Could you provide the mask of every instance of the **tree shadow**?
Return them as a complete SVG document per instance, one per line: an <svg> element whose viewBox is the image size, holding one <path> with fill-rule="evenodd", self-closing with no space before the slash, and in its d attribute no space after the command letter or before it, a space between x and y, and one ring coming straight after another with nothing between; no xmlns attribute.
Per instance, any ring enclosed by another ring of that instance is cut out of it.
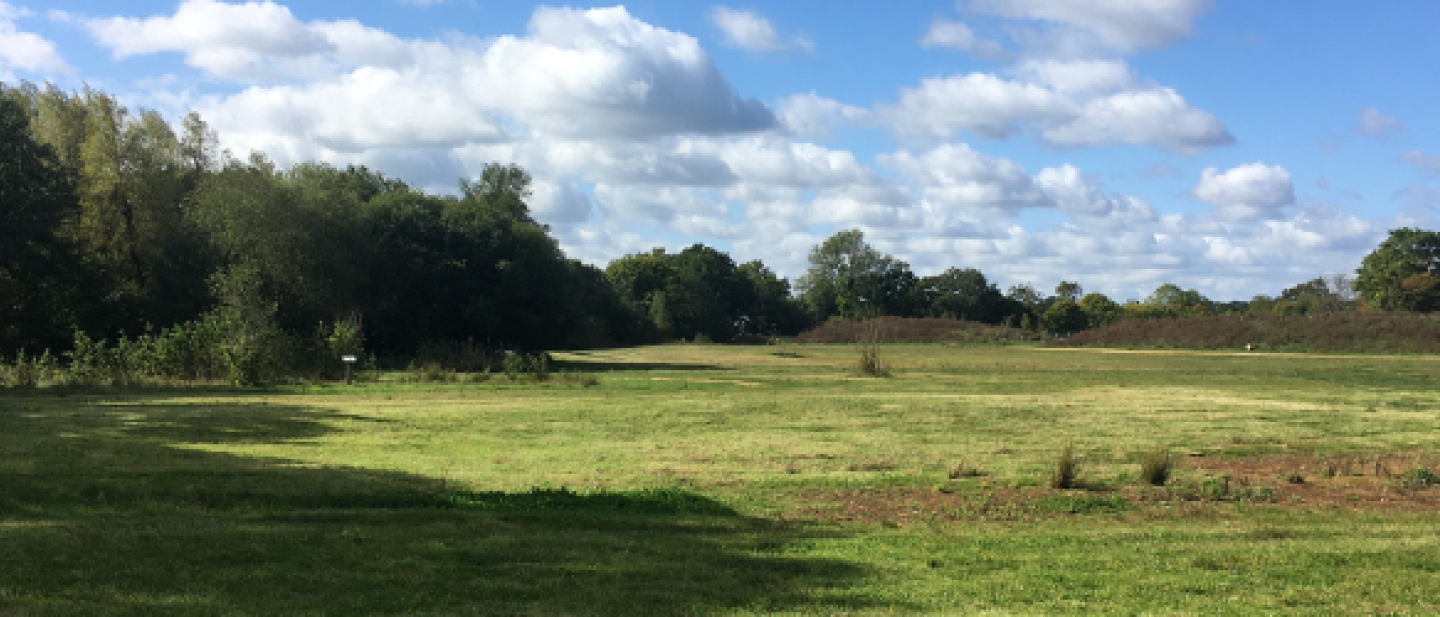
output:
<svg viewBox="0 0 1440 617"><path fill-rule="evenodd" d="M879 608L845 589L868 570L848 562L795 555L801 544L832 536L835 531L744 516L708 497L680 490L649 490L582 494L560 489L511 493L466 491L440 479L390 471L342 467L315 468L294 460L241 456L198 449L205 444L265 444L314 440L357 418L337 411L230 400L208 403L150 400L138 395L117 400L0 395L0 546L0 613L233 614L693 614L731 610L844 612Z"/></svg>
<svg viewBox="0 0 1440 617"><path fill-rule="evenodd" d="M556 359L551 365L554 370L563 370L579 372L643 371L729 371L733 368L716 365L685 363L597 361L574 359Z"/></svg>

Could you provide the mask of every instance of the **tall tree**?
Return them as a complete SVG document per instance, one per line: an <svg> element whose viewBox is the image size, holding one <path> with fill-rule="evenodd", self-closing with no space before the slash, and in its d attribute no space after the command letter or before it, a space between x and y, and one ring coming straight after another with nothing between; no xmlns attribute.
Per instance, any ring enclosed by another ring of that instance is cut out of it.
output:
<svg viewBox="0 0 1440 617"><path fill-rule="evenodd" d="M920 279L917 286L925 314L932 317L943 317L990 323L998 323L1011 313L1011 305L994 284L990 283L980 271L972 268L965 269L949 268L940 274Z"/></svg>
<svg viewBox="0 0 1440 617"><path fill-rule="evenodd" d="M1368 304L1382 310L1431 311L1440 310L1440 233L1410 228L1392 230L1384 242L1362 260L1353 287Z"/></svg>
<svg viewBox="0 0 1440 617"><path fill-rule="evenodd" d="M860 230L848 230L837 233L812 249L809 257L810 267L797 283L803 301L815 319L822 320L835 316L846 318L867 318L884 315L903 315L909 313L913 287L918 281L906 263L880 252L869 245Z"/></svg>
<svg viewBox="0 0 1440 617"><path fill-rule="evenodd" d="M68 333L74 280L77 265L70 246L59 233L66 221L78 212L78 202L72 177L51 148L34 140L29 131L29 118L24 106L12 96L0 96L0 355L28 346L32 351L50 346Z"/></svg>

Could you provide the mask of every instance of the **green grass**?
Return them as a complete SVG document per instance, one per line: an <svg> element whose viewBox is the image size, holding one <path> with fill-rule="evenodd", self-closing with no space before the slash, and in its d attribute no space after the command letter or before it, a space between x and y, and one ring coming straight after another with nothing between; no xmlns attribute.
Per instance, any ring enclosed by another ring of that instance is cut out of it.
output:
<svg viewBox="0 0 1440 617"><path fill-rule="evenodd" d="M557 354L557 368L599 381L409 384L389 379L347 387L323 384L266 389L65 389L0 392L0 614L45 615L101 614L431 614L1078 613L1425 614L1440 610L1440 512L1374 512L1248 500L1205 502L1144 501L1116 490L1134 485L1140 456L1161 447L1215 461L1274 454L1327 456L1400 455L1433 462L1440 451L1440 359L1420 356L1333 356L1129 353L1009 347L882 346L891 379L860 378L852 346L730 347L701 345ZM939 488L967 504L949 511L843 520L822 515L845 506L827 495L887 495L917 499ZM1044 489L1058 452L1071 442L1082 462L1079 492ZM1209 482L1182 463L1175 473L1178 488ZM958 463L984 472L949 478Z"/></svg>

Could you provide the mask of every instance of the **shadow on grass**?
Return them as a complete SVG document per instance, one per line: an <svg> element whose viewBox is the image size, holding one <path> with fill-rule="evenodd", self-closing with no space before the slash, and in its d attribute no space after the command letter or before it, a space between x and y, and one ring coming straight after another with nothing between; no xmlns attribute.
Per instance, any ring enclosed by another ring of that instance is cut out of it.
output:
<svg viewBox="0 0 1440 617"><path fill-rule="evenodd" d="M462 490L439 479L368 469L306 467L295 461L206 452L193 445L300 442L328 434L336 421L356 419L335 411L250 403L167 403L135 396L119 399L0 396L0 560L0 613L49 614L690 614L723 611L861 611L877 607L844 591L867 571L843 561L797 556L804 545L832 532L743 516L707 497L674 489L583 494L558 489L505 493Z"/></svg>
<svg viewBox="0 0 1440 617"><path fill-rule="evenodd" d="M723 371L732 369L717 365L681 363L631 362L597 361L567 359L556 360L551 364L551 368L556 371L564 370L580 372L639 371Z"/></svg>

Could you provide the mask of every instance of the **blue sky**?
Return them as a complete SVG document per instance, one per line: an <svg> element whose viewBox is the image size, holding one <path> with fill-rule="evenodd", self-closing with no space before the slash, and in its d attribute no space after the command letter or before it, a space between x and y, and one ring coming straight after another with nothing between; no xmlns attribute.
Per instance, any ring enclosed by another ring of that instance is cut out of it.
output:
<svg viewBox="0 0 1440 617"><path fill-rule="evenodd" d="M432 191L449 191L492 161L523 164L536 178L533 208L571 255L599 265L627 253L703 242L795 278L804 271L808 249L839 229L860 228L876 247L908 261L921 276L952 267L976 267L1002 287L1028 282L1045 291L1066 279L1119 299L1140 298L1167 281L1225 300L1270 294L1317 276L1348 272L1396 226L1434 227L1440 200L1440 80L1433 69L1440 4L1427 0L1385 2L1146 0L974 0L888 3L799 0L721 4L645 1L622 5L541 5L473 0L294 2L0 0L0 79L102 89L134 108L156 109L173 118L197 109L239 157L257 148L282 165L311 160L366 165Z"/></svg>

